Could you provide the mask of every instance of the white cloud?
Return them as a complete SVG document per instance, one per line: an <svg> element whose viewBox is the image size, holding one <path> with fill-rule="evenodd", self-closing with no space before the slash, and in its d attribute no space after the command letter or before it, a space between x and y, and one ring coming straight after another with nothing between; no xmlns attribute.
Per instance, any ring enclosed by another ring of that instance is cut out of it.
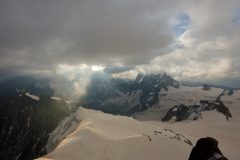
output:
<svg viewBox="0 0 240 160"><path fill-rule="evenodd" d="M52 86L57 94L65 94L61 92L63 92L68 91L65 93L71 93L71 95L66 95L66 97L78 97L84 95L89 84L91 80L92 75L97 72L102 72L104 68L103 66L82 64L78 65L70 65L64 64L60 64L56 67L55 72L55 77L53 77Z"/></svg>

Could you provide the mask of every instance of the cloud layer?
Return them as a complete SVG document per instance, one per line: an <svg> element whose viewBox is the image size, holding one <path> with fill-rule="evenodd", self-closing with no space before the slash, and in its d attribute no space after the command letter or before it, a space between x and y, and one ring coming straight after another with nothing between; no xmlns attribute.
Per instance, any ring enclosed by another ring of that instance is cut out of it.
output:
<svg viewBox="0 0 240 160"><path fill-rule="evenodd" d="M139 64L146 63L155 56L164 53L157 51L166 49L173 41L168 21L172 13L171 7L174 3L151 0L150 1L138 0L123 1L113 0L83 0L79 1L73 0L66 1L60 0L50 0L37 1L26 0L22 1L12 0L4 0L0 2L0 17L1 21L0 32L0 40L1 68L31 67L43 69L47 67L51 67L61 63L76 64L86 63L93 64L112 64L117 63L128 64Z"/></svg>
<svg viewBox="0 0 240 160"><path fill-rule="evenodd" d="M163 55L158 56L152 59L149 64L143 65L138 65L135 70L137 72L149 73L166 72L172 75L179 80L183 80L206 81L211 83L218 82L229 86L240 87L240 85L236 83L237 79L240 80L240 46L239 48L240 40L240 27L236 20L240 13L240 2L234 0L226 2L224 1L213 0L211 1L193 1L190 3L185 3L181 9L185 13L174 19L174 31L177 32L173 51L170 51ZM129 76L130 72L122 73ZM132 72L130 73L134 74L136 73Z"/></svg>
<svg viewBox="0 0 240 160"><path fill-rule="evenodd" d="M149 73L166 71L179 79L188 79L211 80L229 78L240 79L240 56L239 52L240 36L240 27L239 23L240 11L240 4L239 0L231 0L227 1L221 0L205 0L201 1L197 0L185 0L181 1L173 0L120 0L70 0L66 1L62 0L43 0L39 1L25 0L1 0L0 5L0 72L29 72L40 73L59 72L59 66L74 66L81 70L78 66L85 65L91 68L91 65L103 66L106 73L113 74L130 75L140 71L141 72Z"/></svg>

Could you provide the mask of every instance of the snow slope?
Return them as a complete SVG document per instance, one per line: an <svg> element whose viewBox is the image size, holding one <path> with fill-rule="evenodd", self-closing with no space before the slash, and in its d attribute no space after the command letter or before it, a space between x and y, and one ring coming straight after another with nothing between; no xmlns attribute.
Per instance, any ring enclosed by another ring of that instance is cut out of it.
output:
<svg viewBox="0 0 240 160"><path fill-rule="evenodd" d="M152 124L161 126L162 127L167 127L173 130L177 131L195 138L195 141L200 138L208 136L216 138L219 142L219 146L224 155L229 159L234 160L238 160L240 151L239 145L240 139L240 90L236 90L233 95L226 95L222 97L223 103L228 106L232 114L232 118L227 121L224 115L220 114L216 111L206 111L202 112L204 118L194 121L169 122L151 121ZM214 92L218 92L220 89L214 89L210 92L206 91L198 91L194 92L201 98L203 98L204 92L209 94L205 96L205 98L209 98L214 97ZM191 98L190 94L187 96L181 95L187 99L187 97Z"/></svg>
<svg viewBox="0 0 240 160"><path fill-rule="evenodd" d="M233 118L228 121L226 121L225 116L220 114L215 111L207 111L203 113L204 118L200 120L194 121L185 121L177 122L171 123L173 122L168 122L152 121L151 123L155 125L158 125L162 127L167 127L173 130L177 131L195 138L193 141L196 142L196 140L203 137L207 137L207 136L216 138L219 142L219 147L220 149L227 158L231 160L239 160L239 156L240 150L239 146L240 138L240 122Z"/></svg>
<svg viewBox="0 0 240 160"><path fill-rule="evenodd" d="M152 124L135 120L133 118L122 116L116 116L93 110L80 108L75 113L75 114L65 119L51 135L49 139L47 149L52 152L38 160L72 160L70 159L79 160L135 160L133 159L142 160L153 160L160 159L173 160L177 159L182 160L186 160L188 157L192 148L191 141L194 137L188 137L168 129L168 127L164 128L157 125Z"/></svg>
<svg viewBox="0 0 240 160"><path fill-rule="evenodd" d="M39 159L42 160L63 160L67 159L94 160L147 160L154 160L158 159L169 160L177 159L182 160L186 160L191 152L192 146L191 144L195 145L196 141L200 138L209 136L216 138L219 142L219 147L225 156L232 160L238 160L240 150L239 146L240 138L240 91L238 90L231 95L224 95L221 99L225 105L229 108L232 114L232 118L227 121L224 115L219 113L215 110L202 112L204 118L193 121L187 120L179 122L162 122L155 119L160 119L159 115L166 110L177 104L184 104L189 105L199 103L200 100L215 100L223 91L223 89L215 88L211 87L208 91L204 90L200 87L196 87L180 86L180 89L174 88L169 88L168 92L159 94L161 98L160 102L155 106L139 114L135 115L136 118L147 120L153 119L155 121L139 121L129 117L121 116L116 116L93 110L80 108L72 115L65 119L50 136L47 147L49 154Z"/></svg>

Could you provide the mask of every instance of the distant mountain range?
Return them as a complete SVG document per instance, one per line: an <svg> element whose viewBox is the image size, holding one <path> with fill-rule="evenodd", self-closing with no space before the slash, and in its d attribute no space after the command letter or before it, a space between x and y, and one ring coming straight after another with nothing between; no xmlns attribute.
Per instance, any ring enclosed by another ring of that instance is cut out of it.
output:
<svg viewBox="0 0 240 160"><path fill-rule="evenodd" d="M93 79L87 90L86 95L81 98L79 105L83 106L87 108L100 110L108 113L125 115L132 116L138 115L149 110L159 109L155 113L160 110L159 119L166 121L170 120L173 117L177 117L176 119L177 121L189 119L195 120L201 117L201 112L205 110L216 110L220 113L225 115L227 119L231 117L231 114L227 106L225 106L221 99L222 96L234 94L234 90L227 88L223 89L214 87L210 85L204 84L201 86L186 86L175 80L171 77L165 73L163 74L152 74L148 75L138 74L135 80L128 80L112 78L113 79ZM186 103L176 96L183 96L187 87L189 93L193 92L193 95L200 91L201 95L207 94L213 94L211 98L203 97L201 100L201 97L190 97L197 100L190 103ZM165 103L161 101L166 99L170 99L172 106L166 106L170 103L168 102ZM170 96L173 91L175 95L175 100Z"/></svg>

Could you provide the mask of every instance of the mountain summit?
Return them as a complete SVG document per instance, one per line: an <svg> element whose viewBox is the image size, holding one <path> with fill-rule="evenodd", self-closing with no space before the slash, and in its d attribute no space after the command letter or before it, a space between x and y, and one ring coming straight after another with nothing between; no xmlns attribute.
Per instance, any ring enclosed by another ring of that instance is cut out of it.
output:
<svg viewBox="0 0 240 160"><path fill-rule="evenodd" d="M159 100L159 94L163 92L167 92L169 87L179 88L179 83L171 77L165 73L163 74L152 74L148 75L138 74L135 80L127 80L118 78L104 79L96 78L92 80L88 88L85 96L81 100L81 105L85 106L89 108L101 110L108 113L128 115L131 115L137 112L143 111L151 107L156 104Z"/></svg>

